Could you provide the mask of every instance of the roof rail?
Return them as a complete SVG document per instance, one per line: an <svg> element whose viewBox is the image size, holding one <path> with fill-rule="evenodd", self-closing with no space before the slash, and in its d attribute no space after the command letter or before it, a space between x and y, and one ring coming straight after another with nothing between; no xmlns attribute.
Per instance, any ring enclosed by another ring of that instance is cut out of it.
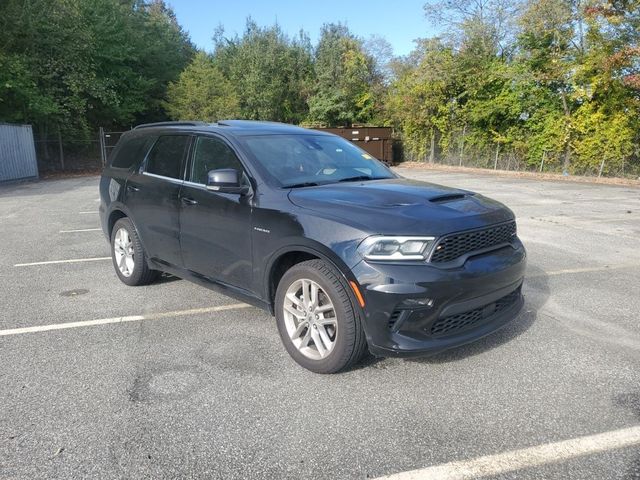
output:
<svg viewBox="0 0 640 480"><path fill-rule="evenodd" d="M134 129L148 128L170 126L197 126L208 125L208 122L196 121L167 121L165 122L159 122L143 124L134 127Z"/></svg>
<svg viewBox="0 0 640 480"><path fill-rule="evenodd" d="M268 121L248 120L237 120L232 119L228 120L221 120L217 121L217 125L221 126L240 127L246 127L250 128L262 125L276 125L287 126L289 125L279 122Z"/></svg>

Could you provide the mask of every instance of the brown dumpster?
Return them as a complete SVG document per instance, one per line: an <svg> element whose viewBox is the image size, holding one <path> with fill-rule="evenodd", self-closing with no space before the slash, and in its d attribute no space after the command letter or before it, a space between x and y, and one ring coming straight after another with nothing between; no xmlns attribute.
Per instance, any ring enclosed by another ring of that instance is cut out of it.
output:
<svg viewBox="0 0 640 480"><path fill-rule="evenodd" d="M315 128L315 130L324 131L335 134L352 142L365 151L374 157L392 166L393 160L392 131L391 127L353 127L351 128Z"/></svg>

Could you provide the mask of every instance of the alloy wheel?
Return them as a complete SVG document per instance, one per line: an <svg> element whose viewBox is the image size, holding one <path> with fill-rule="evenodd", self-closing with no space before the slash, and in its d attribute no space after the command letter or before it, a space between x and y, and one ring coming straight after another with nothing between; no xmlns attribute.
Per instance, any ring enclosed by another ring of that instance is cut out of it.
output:
<svg viewBox="0 0 640 480"><path fill-rule="evenodd" d="M135 263L134 258L134 249L132 240L128 231L126 228L120 228L116 233L114 240L114 253L117 267L123 276L128 277L133 273Z"/></svg>
<svg viewBox="0 0 640 480"><path fill-rule="evenodd" d="M320 360L326 358L334 348L338 332L338 324L334 306L330 298L319 284L309 279L298 279L290 285L285 295L283 308L284 312L284 319L287 332L294 346L306 357L315 360Z"/></svg>

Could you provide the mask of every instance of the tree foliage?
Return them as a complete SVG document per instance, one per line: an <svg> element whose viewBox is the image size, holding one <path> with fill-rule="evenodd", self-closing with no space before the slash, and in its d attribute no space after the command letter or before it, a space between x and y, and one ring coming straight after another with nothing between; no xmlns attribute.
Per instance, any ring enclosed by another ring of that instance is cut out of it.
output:
<svg viewBox="0 0 640 480"><path fill-rule="evenodd" d="M124 125L140 121L161 119L167 117L163 107L167 84L178 76L190 59L194 50L187 35L178 24L172 12L161 0L145 3L133 0L4 0L0 5L0 120L33 123L41 129L61 128L79 139L97 126Z"/></svg>
<svg viewBox="0 0 640 480"><path fill-rule="evenodd" d="M319 42L314 50L304 32L292 38L283 33L279 26L261 27L249 18L243 35L227 38L221 28L214 35L215 50L211 55L199 54L177 83L171 87L168 108L174 118L186 118L187 114L197 119L210 119L218 116L210 113L221 111L219 107L210 106L204 101L197 101L197 96L208 95L217 104L226 96L230 105L237 105L237 109L226 110L240 118L279 121L300 124L333 126L385 121L381 115L390 59L389 46L383 39L373 38L367 43L350 33L347 27L341 24L328 24L323 26ZM379 52L380 57L377 61L369 51ZM206 82L208 87L196 87L197 82ZM204 73L202 63L206 57L208 63ZM185 105L195 107L190 111Z"/></svg>
<svg viewBox="0 0 640 480"><path fill-rule="evenodd" d="M389 88L388 104L390 117L401 133L407 150L414 158L428 158L434 155L425 146L436 137L440 156L454 161L485 158L487 165L492 156L508 157L525 167L538 168L544 157L545 167L567 171L597 173L603 166L603 173L619 174L640 169L638 154L640 118L640 4L637 0L606 2L599 0L526 0L507 4L499 0L448 0L425 5L426 16L448 29L445 36L422 43L405 61ZM512 11L513 21L507 21L506 10Z"/></svg>
<svg viewBox="0 0 640 480"><path fill-rule="evenodd" d="M213 58L225 77L235 87L235 94L239 100L239 117L254 120L267 120L295 123L300 123L306 116L308 109L307 103L312 75L311 47L308 38L302 33L296 38L290 38L276 25L269 27L260 27L249 18L243 37L225 38L222 31L218 31L214 37L215 47Z"/></svg>
<svg viewBox="0 0 640 480"><path fill-rule="evenodd" d="M450 130L452 121L459 106L457 101L458 85L456 79L453 75L453 50L438 40L423 41L419 48L419 59L416 66L410 65L397 73L397 78L391 85L386 103L387 113L394 124L398 126L403 133L408 146L413 152L421 157L428 157L432 163L434 159L436 138L440 139L443 144L445 137Z"/></svg>
<svg viewBox="0 0 640 480"><path fill-rule="evenodd" d="M374 124L391 125L402 140L407 158L479 165L518 165L523 168L567 171L611 174L640 173L640 0L431 0L424 8L425 16L442 31L438 37L417 40L415 50L405 57L393 57L391 46L382 37L360 38L339 22L323 25L316 46L304 32L289 37L278 25L263 27L248 19L244 33L228 38L221 27L214 32L212 53L197 52L171 10L162 0L3 0L0 4L0 121L33 123L39 131L64 131L82 139L99 126L124 127L140 122L170 119L214 120L231 117L321 126Z"/></svg>
<svg viewBox="0 0 640 480"><path fill-rule="evenodd" d="M177 119L197 119L213 122L226 118L233 118L241 116L239 98L230 80L226 79L220 68L212 57L204 52L199 52L181 74L176 82L169 84L167 108L170 117Z"/></svg>
<svg viewBox="0 0 640 480"><path fill-rule="evenodd" d="M309 122L329 126L349 125L353 123L366 123L372 121L376 116L379 104L374 96L374 86L377 81L373 58L367 55L362 41L350 33L347 27L341 24L327 24L322 27L321 34L315 53L314 66L316 86L309 101Z"/></svg>

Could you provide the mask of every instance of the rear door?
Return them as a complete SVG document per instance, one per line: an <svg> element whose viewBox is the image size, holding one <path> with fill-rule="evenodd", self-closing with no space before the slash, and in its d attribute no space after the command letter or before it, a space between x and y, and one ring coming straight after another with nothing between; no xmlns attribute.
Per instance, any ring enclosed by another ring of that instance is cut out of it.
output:
<svg viewBox="0 0 640 480"><path fill-rule="evenodd" d="M224 139L216 136L200 136L195 139L192 151L190 166L181 194L181 211L180 215L182 256L185 268L204 276L224 283L248 290L252 289L251 219L252 211L250 197L206 190L207 173L211 170L226 168L233 168L241 172L246 172L234 151Z"/></svg>
<svg viewBox="0 0 640 480"><path fill-rule="evenodd" d="M100 183L100 189L101 203L99 208L103 230L109 237L109 216L112 211L112 203L118 208L126 196L126 183L133 172L140 168L141 164L147 153L157 138L149 135L137 135L133 132L126 135L121 139L118 145L109 158L109 163L103 172Z"/></svg>
<svg viewBox="0 0 640 480"><path fill-rule="evenodd" d="M171 266L182 267L179 238L180 232L179 216L180 212L180 190L183 183L186 154L191 140L191 135L168 135L160 135L148 154L141 170L133 174L127 182L125 203L130 211L148 257Z"/></svg>

